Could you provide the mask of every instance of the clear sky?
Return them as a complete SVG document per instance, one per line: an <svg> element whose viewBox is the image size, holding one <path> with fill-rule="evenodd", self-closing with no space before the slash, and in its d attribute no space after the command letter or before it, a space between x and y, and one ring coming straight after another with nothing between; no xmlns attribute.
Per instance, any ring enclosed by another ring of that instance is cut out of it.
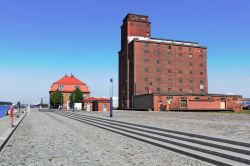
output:
<svg viewBox="0 0 250 166"><path fill-rule="evenodd" d="M50 85L66 74L73 74L88 85L93 96L109 96L109 79L114 77L115 93L117 97L118 73L118 52L120 48L120 27L123 19L127 13L144 14L150 16L152 32L152 37L157 37L181 40L196 41L208 47L208 80L210 93L230 93L239 94L250 98L250 0L211 0L207 1L197 0L114 0L12 0L0 0L0 101L19 101L29 103L40 101L40 97L47 97Z"/></svg>

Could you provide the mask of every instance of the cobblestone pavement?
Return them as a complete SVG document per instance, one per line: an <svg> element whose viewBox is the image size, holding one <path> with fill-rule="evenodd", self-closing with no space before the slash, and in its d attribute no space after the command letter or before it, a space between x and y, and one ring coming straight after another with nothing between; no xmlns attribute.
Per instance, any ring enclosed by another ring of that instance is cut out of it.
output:
<svg viewBox="0 0 250 166"><path fill-rule="evenodd" d="M250 143L250 114L233 114L221 113L191 112L164 112L132 111L128 111L114 110L114 117L111 119L117 120L134 123L152 126L164 128L172 130L187 132L215 137ZM104 113L100 112L90 112L82 111L78 113L99 117L108 118L109 114L108 112Z"/></svg>
<svg viewBox="0 0 250 166"><path fill-rule="evenodd" d="M0 166L11 165L68 165L72 166L77 165L96 165L113 166L122 165L120 166L141 165L152 166L156 165L163 166L161 165L172 166L172 165L189 166L209 165L209 164L163 149L132 139L104 130L54 114L50 112L38 112L37 110L33 110L25 118L16 131L12 138L0 154ZM100 115L108 115L106 114L97 114Z"/></svg>

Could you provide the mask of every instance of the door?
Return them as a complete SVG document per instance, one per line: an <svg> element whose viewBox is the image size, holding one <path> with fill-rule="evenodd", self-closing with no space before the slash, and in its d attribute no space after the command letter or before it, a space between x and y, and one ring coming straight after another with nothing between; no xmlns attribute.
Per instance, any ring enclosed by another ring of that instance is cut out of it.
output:
<svg viewBox="0 0 250 166"><path fill-rule="evenodd" d="M226 102L225 101L221 101L220 104L220 109L226 109Z"/></svg>
<svg viewBox="0 0 250 166"><path fill-rule="evenodd" d="M181 100L181 109L187 109L187 100Z"/></svg>
<svg viewBox="0 0 250 166"><path fill-rule="evenodd" d="M107 104L103 104L103 111L106 112L107 110Z"/></svg>
<svg viewBox="0 0 250 166"><path fill-rule="evenodd" d="M88 102L87 107L87 111L90 111L91 106Z"/></svg>

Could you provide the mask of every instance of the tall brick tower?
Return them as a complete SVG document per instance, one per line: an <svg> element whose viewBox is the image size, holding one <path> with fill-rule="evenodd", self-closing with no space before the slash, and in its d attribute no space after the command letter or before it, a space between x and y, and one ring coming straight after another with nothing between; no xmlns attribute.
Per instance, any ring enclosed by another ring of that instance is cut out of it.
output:
<svg viewBox="0 0 250 166"><path fill-rule="evenodd" d="M150 38L151 32L150 24L151 24L149 21L148 16L132 14L128 14L123 20L123 23L121 27L121 49L119 52L119 108L122 109L131 108L131 94L129 94L131 87L129 87L129 70L130 66L128 51L129 53L129 42L133 40L136 37L145 37Z"/></svg>
<svg viewBox="0 0 250 166"><path fill-rule="evenodd" d="M119 109L128 109L133 108L133 100L134 96L148 94L152 93L156 94L181 95L205 95L208 93L207 70L207 46L200 46L198 42L186 41L169 39L153 38L151 36L151 30L148 16L129 14L124 18L121 28L121 49L119 52Z"/></svg>

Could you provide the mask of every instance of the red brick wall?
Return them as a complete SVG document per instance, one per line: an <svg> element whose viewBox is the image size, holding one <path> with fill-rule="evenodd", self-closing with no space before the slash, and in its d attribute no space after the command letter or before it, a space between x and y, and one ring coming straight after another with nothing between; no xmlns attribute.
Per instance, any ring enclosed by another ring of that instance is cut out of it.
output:
<svg viewBox="0 0 250 166"><path fill-rule="evenodd" d="M167 96L161 96L155 95L154 98L154 111L160 111L160 104L162 103L165 110L167 110L168 107L170 111L171 110L181 110L181 101L184 97L185 99L183 100L187 100L187 109L185 110L220 110L220 106L221 102L225 101L226 102L226 106L225 110L233 110L236 112L241 112L242 110L242 97L228 96L169 96L173 98L170 104L168 102ZM196 97L199 97L199 99L196 99ZM225 98L225 100L222 100L222 98ZM210 100L208 99L209 97L210 99Z"/></svg>
<svg viewBox="0 0 250 166"><path fill-rule="evenodd" d="M146 86L153 93L158 93L157 88L160 88L160 93L171 92L178 92L181 88L183 93L198 93L207 94L208 89L207 82L206 56L206 49L196 48L192 48L192 51L188 51L190 47L178 46L169 45L165 44L149 43L149 47L145 47L145 42L138 41L134 43L134 75L136 87L136 94L143 94L147 93ZM200 90L200 84L204 85L203 93ZM145 50L149 50L149 54L145 54ZM160 51L160 55L156 55L156 51ZM167 55L169 51L173 55ZM145 72L145 68L148 68L148 72ZM182 83L178 82L182 78ZM189 62L192 63L192 66L189 65ZM171 73L168 73L168 70L171 70ZM203 80L203 83L200 83L200 80ZM192 54L192 58L188 57ZM192 74L188 73L192 70ZM179 47L181 47L182 50L179 50ZM183 57L180 57L180 52ZM191 79L193 82L189 83ZM172 48L169 50L169 46ZM158 59L159 63L156 63ZM149 80L145 80L146 77ZM169 87L171 89L169 92ZM202 52L198 51L202 50ZM144 61L147 60L147 62ZM179 65L182 64L182 66ZM199 73L202 72L202 74ZM171 82L168 81L171 80Z"/></svg>

